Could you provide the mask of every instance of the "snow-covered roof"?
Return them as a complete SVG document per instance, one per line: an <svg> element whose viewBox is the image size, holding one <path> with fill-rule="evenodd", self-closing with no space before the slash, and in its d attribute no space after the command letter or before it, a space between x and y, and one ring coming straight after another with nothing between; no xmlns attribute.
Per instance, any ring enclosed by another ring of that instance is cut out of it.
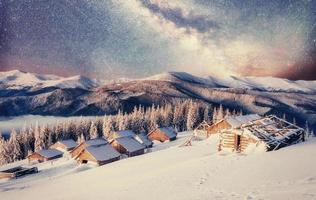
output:
<svg viewBox="0 0 316 200"><path fill-rule="evenodd" d="M226 118L226 121L234 128L235 128L248 123L252 121L257 120L261 118L259 115L255 114L248 114L250 115L235 116L231 116Z"/></svg>
<svg viewBox="0 0 316 200"><path fill-rule="evenodd" d="M95 138L97 139L93 139L85 141L85 144L88 146L96 146L103 145L108 143L105 139L101 138Z"/></svg>
<svg viewBox="0 0 316 200"><path fill-rule="evenodd" d="M143 133L136 135L134 138L139 142L142 144L143 144L147 147L152 145L153 143L152 141L148 139L147 135Z"/></svg>
<svg viewBox="0 0 316 200"><path fill-rule="evenodd" d="M131 130L120 130L122 131L118 131L113 134L113 138L129 137L134 137L137 135Z"/></svg>
<svg viewBox="0 0 316 200"><path fill-rule="evenodd" d="M37 153L46 158L52 158L63 154L63 152L56 149L44 149L37 152Z"/></svg>
<svg viewBox="0 0 316 200"><path fill-rule="evenodd" d="M145 146L134 139L135 138L129 137L122 137L120 138L116 138L115 141L116 141L121 145L129 152L133 152L143 149L145 149Z"/></svg>
<svg viewBox="0 0 316 200"><path fill-rule="evenodd" d="M95 157L97 161L104 161L119 157L121 154L114 149L111 145L107 144L106 145L96 146L90 146L86 148L86 152L87 150L91 155Z"/></svg>
<svg viewBox="0 0 316 200"><path fill-rule="evenodd" d="M174 129L171 127L161 127L163 128L158 128L160 131L165 133L169 138L173 138L176 137L176 133Z"/></svg>
<svg viewBox="0 0 316 200"><path fill-rule="evenodd" d="M75 148L77 145L77 144L74 140L70 139L66 140L62 140L58 141L60 143L64 145L69 149Z"/></svg>

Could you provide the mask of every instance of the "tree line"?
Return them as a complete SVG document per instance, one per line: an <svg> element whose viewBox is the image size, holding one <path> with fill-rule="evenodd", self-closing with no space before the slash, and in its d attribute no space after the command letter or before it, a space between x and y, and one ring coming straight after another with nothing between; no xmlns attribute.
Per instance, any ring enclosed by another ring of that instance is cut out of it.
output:
<svg viewBox="0 0 316 200"><path fill-rule="evenodd" d="M142 106L134 107L133 111L129 113L125 113L120 110L117 115L107 115L103 117L97 117L94 119L84 119L61 122L53 125L38 125L38 123L34 126L24 127L19 130L11 130L10 139L6 140L0 135L0 165L23 159L32 153L40 150L49 148L53 144L60 140L72 139L79 143L86 140L100 137L109 138L112 133L119 130L132 130L136 133L145 132L146 134L157 127L167 127L172 126L178 131L192 130L200 123L204 120L214 122L223 118L225 115L236 114L236 112L225 109L221 106L217 108L201 101L187 100L176 100L161 107L153 105L148 108Z"/></svg>

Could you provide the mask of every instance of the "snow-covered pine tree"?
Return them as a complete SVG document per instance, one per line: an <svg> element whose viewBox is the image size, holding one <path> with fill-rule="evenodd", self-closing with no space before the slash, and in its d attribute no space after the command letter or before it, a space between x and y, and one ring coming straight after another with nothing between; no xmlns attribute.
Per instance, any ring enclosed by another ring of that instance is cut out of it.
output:
<svg viewBox="0 0 316 200"><path fill-rule="evenodd" d="M218 108L214 107L212 116L212 120L213 124L217 123L218 120L217 119L218 113L217 115L218 111L217 113L217 109Z"/></svg>
<svg viewBox="0 0 316 200"><path fill-rule="evenodd" d="M95 121L91 121L90 130L89 129L90 137L91 139L95 139L99 137L97 128L94 122Z"/></svg>
<svg viewBox="0 0 316 200"><path fill-rule="evenodd" d="M35 144L34 142L34 151L36 152L44 148L45 147L43 135L42 137L41 133L40 128L38 124L38 123L37 121L34 129Z"/></svg>
<svg viewBox="0 0 316 200"><path fill-rule="evenodd" d="M103 128L103 135L105 138L109 138L113 131L114 131L114 127L113 120L111 116L109 116L105 118Z"/></svg>
<svg viewBox="0 0 316 200"><path fill-rule="evenodd" d="M21 159L22 157L22 153L20 145L18 140L17 133L15 130L16 129L12 129L11 133L10 134L10 138L8 143L10 152L10 159L11 157L12 161L16 161Z"/></svg>
<svg viewBox="0 0 316 200"><path fill-rule="evenodd" d="M228 117L232 115L229 109L227 108L226 107L225 113L225 117Z"/></svg>
<svg viewBox="0 0 316 200"><path fill-rule="evenodd" d="M224 112L223 107L221 104L220 106L217 113L217 121L219 121L223 119L224 117Z"/></svg>
<svg viewBox="0 0 316 200"><path fill-rule="evenodd" d="M2 136L1 132L0 134L0 166L5 164L8 163L7 157L6 155L6 151L5 147L6 149L5 145L6 147L6 142Z"/></svg>
<svg viewBox="0 0 316 200"><path fill-rule="evenodd" d="M51 131L48 126L47 123L46 125L42 125L40 128L40 136L42 137L43 143L43 147L41 148L49 148L49 144L50 145L48 142L49 138L49 135Z"/></svg>
<svg viewBox="0 0 316 200"><path fill-rule="evenodd" d="M194 127L197 121L197 112L196 105L192 100L189 105L187 116L187 121L186 125L187 125L186 127L188 131L193 130Z"/></svg>
<svg viewBox="0 0 316 200"><path fill-rule="evenodd" d="M306 119L305 126L306 138L310 137L311 135L309 125L307 120Z"/></svg>
<svg viewBox="0 0 316 200"><path fill-rule="evenodd" d="M206 122L209 122L210 120L209 112L209 108L207 105L204 110L203 120Z"/></svg>

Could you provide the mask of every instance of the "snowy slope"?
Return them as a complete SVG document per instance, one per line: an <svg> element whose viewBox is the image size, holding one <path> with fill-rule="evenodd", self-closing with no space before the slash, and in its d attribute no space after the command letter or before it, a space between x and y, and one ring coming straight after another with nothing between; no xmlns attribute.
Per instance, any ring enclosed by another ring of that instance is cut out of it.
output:
<svg viewBox="0 0 316 200"><path fill-rule="evenodd" d="M269 91L273 92L274 91L295 92L316 93L316 81L304 81L300 80L296 81L293 81L286 79L271 77L250 77L252 76L246 77L229 76L217 77L208 77L204 78L195 76L184 72L170 72L161 74L146 78L145 80L157 80L175 82L184 81L193 83L202 84L212 87L219 88L225 88L248 89L264 91Z"/></svg>
<svg viewBox="0 0 316 200"><path fill-rule="evenodd" d="M35 89L42 88L52 87L63 88L74 88L89 89L98 86L98 82L83 76L77 76L69 77L65 78L54 75L48 75L38 74L32 73L22 72L18 70L12 70L14 71L0 72L0 88L5 89L14 89L16 90L26 88L37 88Z"/></svg>
<svg viewBox="0 0 316 200"><path fill-rule="evenodd" d="M204 141L196 142L190 147L177 147L189 136L180 134L180 140L168 143L161 144L154 148L154 152L140 156L122 160L100 167L80 172L68 173L57 176L50 174L45 178L45 172L37 179L28 178L16 180L12 183L8 182L0 183L0 194L2 199L34 199L35 191L37 197L45 197L45 199L162 199L270 199L316 199L316 172L314 168L316 161L314 154L316 147L316 139L314 138L309 141L273 152L265 153L255 153L246 155L226 154L216 152L216 137ZM66 172L69 165L64 165Z"/></svg>

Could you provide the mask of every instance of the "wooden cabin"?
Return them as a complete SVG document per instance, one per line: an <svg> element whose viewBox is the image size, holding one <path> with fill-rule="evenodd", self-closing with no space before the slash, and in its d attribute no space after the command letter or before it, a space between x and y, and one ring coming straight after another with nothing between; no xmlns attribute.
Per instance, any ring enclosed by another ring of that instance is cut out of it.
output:
<svg viewBox="0 0 316 200"><path fill-rule="evenodd" d="M73 157L73 158L78 156L86 147L93 146L98 146L108 144L108 143L105 139L101 138L95 138L97 139L93 139L82 142L76 147L72 150L70 152L71 157Z"/></svg>
<svg viewBox="0 0 316 200"><path fill-rule="evenodd" d="M73 150L78 144L73 140L71 139L67 139L69 140L61 140L50 146L52 147L49 148L57 149L61 151L66 152Z"/></svg>
<svg viewBox="0 0 316 200"><path fill-rule="evenodd" d="M157 141L163 142L167 141L171 141L175 140L177 136L177 132L171 127L164 127L162 128L157 128L152 131L147 135L150 140L152 141L156 140Z"/></svg>
<svg viewBox="0 0 316 200"><path fill-rule="evenodd" d="M63 156L63 152L56 149L44 149L37 152L35 152L27 157L28 161L31 162L36 161L41 163L42 162L43 162L55 159L60 158Z"/></svg>
<svg viewBox="0 0 316 200"><path fill-rule="evenodd" d="M9 179L18 178L23 176L32 174L37 173L38 173L38 168L36 167L28 168L20 166L16 166L18 167L14 167L10 168L0 171L0 179Z"/></svg>
<svg viewBox="0 0 316 200"><path fill-rule="evenodd" d="M139 143L143 144L146 148L151 148L153 146L153 142L149 139L145 133L142 133L135 135L134 139L136 139Z"/></svg>
<svg viewBox="0 0 316 200"><path fill-rule="evenodd" d="M102 144L104 145L94 146L89 146L82 150L75 158L79 163L86 163L90 162L95 163L100 166L101 165L107 164L118 160L120 159L121 154L114 149L110 144Z"/></svg>
<svg viewBox="0 0 316 200"><path fill-rule="evenodd" d="M110 143L117 151L130 157L139 155L144 154L145 150L146 147L140 143L132 137L120 137L122 138L117 138L112 140Z"/></svg>
<svg viewBox="0 0 316 200"><path fill-rule="evenodd" d="M224 130L221 130L220 135L220 139L218 147L218 151L225 150L240 152L244 152L252 148L256 148L260 147L265 151L269 151L276 150L280 148L288 146L305 140L305 130L291 123L272 115L265 117L242 124L236 127L232 127Z"/></svg>
<svg viewBox="0 0 316 200"><path fill-rule="evenodd" d="M248 114L250 115L234 116L230 116L223 119L212 125L207 128L207 137L211 136L212 134L216 134L222 132L220 131L230 129L232 128L236 128L242 125L250 122L254 120L257 120L261 118L259 115L255 114Z"/></svg>

